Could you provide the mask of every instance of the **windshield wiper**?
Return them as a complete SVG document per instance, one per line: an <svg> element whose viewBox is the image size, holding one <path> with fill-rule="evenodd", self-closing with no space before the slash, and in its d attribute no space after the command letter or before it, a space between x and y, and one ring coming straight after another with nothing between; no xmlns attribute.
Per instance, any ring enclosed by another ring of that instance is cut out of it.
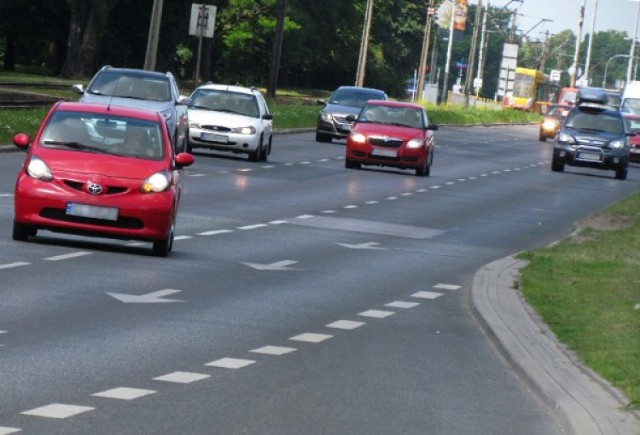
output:
<svg viewBox="0 0 640 435"><path fill-rule="evenodd" d="M113 155L122 155L120 154L114 153L103 148L89 145L83 144L79 142L69 141L69 142L50 140L45 140L44 143L48 145L58 145L78 150L83 151L87 151Z"/></svg>

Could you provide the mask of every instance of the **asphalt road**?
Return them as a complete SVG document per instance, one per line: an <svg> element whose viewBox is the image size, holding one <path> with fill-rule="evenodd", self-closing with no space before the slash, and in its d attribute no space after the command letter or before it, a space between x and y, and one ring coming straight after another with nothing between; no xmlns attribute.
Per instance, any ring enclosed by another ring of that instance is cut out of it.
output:
<svg viewBox="0 0 640 435"><path fill-rule="evenodd" d="M475 272L487 263L519 251L544 246L570 233L574 222L617 201L640 188L640 168L632 168L626 181L613 180L613 172L569 168L562 174L550 172L551 143L538 143L536 126L441 128L431 177L419 178L408 172L386 169L345 170L343 143L317 144L312 134L278 135L268 163L251 163L241 156L196 152L196 164L183 172L184 194L173 253L166 259L150 256L150 245L65 236L44 232L27 244L11 241L12 187L23 156L19 153L0 154L0 433L93 434L555 434L565 429L493 347L468 308L468 294Z"/></svg>

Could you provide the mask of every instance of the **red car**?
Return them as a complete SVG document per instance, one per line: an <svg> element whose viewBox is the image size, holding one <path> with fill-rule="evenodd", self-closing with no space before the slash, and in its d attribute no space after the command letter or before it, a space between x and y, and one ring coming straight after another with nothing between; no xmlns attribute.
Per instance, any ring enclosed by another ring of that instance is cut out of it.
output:
<svg viewBox="0 0 640 435"><path fill-rule="evenodd" d="M625 124L625 128L628 133L637 133L634 135L629 137L628 141L630 149L629 161L631 162L640 163L640 115L636 115L624 113L623 114Z"/></svg>
<svg viewBox="0 0 640 435"><path fill-rule="evenodd" d="M376 100L369 100L363 108L357 118L351 114L354 124L347 139L345 167L351 169L360 169L362 165L386 166L404 169L414 169L417 176L430 176L434 153L434 130L437 130L437 125L430 123L425 109L418 104L400 102Z"/></svg>
<svg viewBox="0 0 640 435"><path fill-rule="evenodd" d="M15 188L13 240L24 241L43 230L91 236L152 242L154 255L166 256L172 249L180 192L178 170L193 163L193 157L188 153L174 154L167 126L161 113L99 104L62 102L54 105L46 116L32 143L28 135L21 133L14 136L13 143L28 153L17 179Z"/></svg>

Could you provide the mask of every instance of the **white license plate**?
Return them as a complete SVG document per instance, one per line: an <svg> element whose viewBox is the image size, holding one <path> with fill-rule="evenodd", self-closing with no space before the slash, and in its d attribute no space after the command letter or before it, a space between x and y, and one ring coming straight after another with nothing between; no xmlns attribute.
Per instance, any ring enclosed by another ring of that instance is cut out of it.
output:
<svg viewBox="0 0 640 435"><path fill-rule="evenodd" d="M228 136L218 134L210 133L201 133L201 140L215 142L223 143L227 143L228 141Z"/></svg>
<svg viewBox="0 0 640 435"><path fill-rule="evenodd" d="M388 157L393 157L393 158L397 157L397 151L395 150L389 150L385 149L373 148L371 152L371 155L377 156Z"/></svg>
<svg viewBox="0 0 640 435"><path fill-rule="evenodd" d="M116 208L96 206L68 202L66 209L66 214L76 216L85 217L115 221L118 219L118 209Z"/></svg>
<svg viewBox="0 0 640 435"><path fill-rule="evenodd" d="M591 153L581 152L577 155L577 159L581 160L592 161L601 161L601 155L596 153Z"/></svg>

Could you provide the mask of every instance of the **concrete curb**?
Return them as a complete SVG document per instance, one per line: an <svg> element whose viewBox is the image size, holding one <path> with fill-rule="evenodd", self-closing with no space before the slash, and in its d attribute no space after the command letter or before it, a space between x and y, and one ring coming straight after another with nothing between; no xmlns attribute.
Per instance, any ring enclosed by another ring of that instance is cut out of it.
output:
<svg viewBox="0 0 640 435"><path fill-rule="evenodd" d="M640 434L640 419L637 413L625 409L628 400L605 380L579 362L556 338L549 328L542 322L532 308L528 306L515 286L519 276L519 270L527 264L511 256L493 262L480 269L474 277L469 298L472 311L500 352L522 378L556 414L561 424L572 433L583 435L588 434L611 435L615 434L636 435Z"/></svg>

